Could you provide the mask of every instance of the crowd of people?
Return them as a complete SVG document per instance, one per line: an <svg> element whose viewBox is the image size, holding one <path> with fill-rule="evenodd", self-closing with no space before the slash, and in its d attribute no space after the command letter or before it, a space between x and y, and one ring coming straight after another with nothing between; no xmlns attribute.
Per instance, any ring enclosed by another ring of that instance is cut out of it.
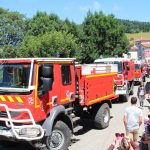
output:
<svg viewBox="0 0 150 150"><path fill-rule="evenodd" d="M112 144L110 145L109 146L107 150L146 150L150 150L150 111L150 107L148 107L149 109L147 116L144 117L143 115L142 111L144 104L146 93L148 96L148 100L150 97L150 82L148 83L144 86L144 85L143 81L138 88L137 95L137 97L131 97L131 105L126 108L124 112L123 121L125 129L125 133L116 133L115 137ZM144 123L145 129L143 132L144 133L142 137L139 143L139 132L140 126ZM141 141L142 145L143 143L147 145L146 149L143 149L140 144ZM140 107L139 108L137 104L138 102L138 98L139 100ZM144 143L143 141L149 141ZM143 117L144 119L144 121L143 122Z"/></svg>

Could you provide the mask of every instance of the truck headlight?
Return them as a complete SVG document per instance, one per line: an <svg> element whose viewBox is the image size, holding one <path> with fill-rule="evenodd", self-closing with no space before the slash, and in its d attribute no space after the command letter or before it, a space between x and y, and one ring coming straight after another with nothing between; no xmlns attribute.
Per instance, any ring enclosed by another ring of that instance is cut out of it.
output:
<svg viewBox="0 0 150 150"><path fill-rule="evenodd" d="M22 128L19 133L21 136L31 137L35 137L40 134L40 129L36 128Z"/></svg>

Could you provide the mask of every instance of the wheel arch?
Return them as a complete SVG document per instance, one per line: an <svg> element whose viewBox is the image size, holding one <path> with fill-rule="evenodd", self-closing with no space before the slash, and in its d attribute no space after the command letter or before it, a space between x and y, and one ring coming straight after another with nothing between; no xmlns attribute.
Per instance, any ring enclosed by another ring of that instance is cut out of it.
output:
<svg viewBox="0 0 150 150"><path fill-rule="evenodd" d="M92 106L94 111L97 111L102 105L106 103L107 105L108 103L109 108L112 108L112 104L111 100L107 99L107 100L102 101L99 103L95 104Z"/></svg>
<svg viewBox="0 0 150 150"><path fill-rule="evenodd" d="M48 116L44 122L43 123L42 127L45 131L45 136L47 136L51 135L52 130L54 125L55 125L56 121L59 120L63 121L67 124L71 131L73 131L73 127L72 122L69 116L67 114L66 116L66 111L64 106L60 105L61 106L57 106L52 109L48 115Z"/></svg>
<svg viewBox="0 0 150 150"><path fill-rule="evenodd" d="M73 124L69 116L63 113L60 113L54 121L54 122L58 122L56 121L60 120L67 124L71 131L73 132Z"/></svg>
<svg viewBox="0 0 150 150"><path fill-rule="evenodd" d="M111 100L107 99L109 100L106 100L102 101L100 105L98 106L104 105L102 104L107 103L110 109L111 107L112 109L112 104Z"/></svg>

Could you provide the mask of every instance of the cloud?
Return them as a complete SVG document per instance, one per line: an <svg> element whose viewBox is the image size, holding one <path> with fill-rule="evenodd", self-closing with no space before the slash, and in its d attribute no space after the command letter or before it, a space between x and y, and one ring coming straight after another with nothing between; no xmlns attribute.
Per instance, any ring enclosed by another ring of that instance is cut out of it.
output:
<svg viewBox="0 0 150 150"><path fill-rule="evenodd" d="M84 12L88 12L89 9L91 9L87 6L79 6L80 11Z"/></svg>
<svg viewBox="0 0 150 150"><path fill-rule="evenodd" d="M101 5L98 1L94 1L93 6L94 10L96 10L96 11L101 9Z"/></svg>
<svg viewBox="0 0 150 150"><path fill-rule="evenodd" d="M88 10L95 11L99 11L101 9L101 5L98 1L94 1L91 5L87 5L81 6L80 4L79 9L79 10L83 12L88 12Z"/></svg>
<svg viewBox="0 0 150 150"><path fill-rule="evenodd" d="M119 11L120 9L120 7L118 5L114 4L113 7L113 11Z"/></svg>

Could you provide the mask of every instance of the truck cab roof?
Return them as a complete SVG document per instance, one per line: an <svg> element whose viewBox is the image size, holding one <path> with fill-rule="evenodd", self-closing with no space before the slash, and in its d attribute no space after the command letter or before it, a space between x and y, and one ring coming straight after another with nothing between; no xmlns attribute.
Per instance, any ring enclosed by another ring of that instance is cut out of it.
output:
<svg viewBox="0 0 150 150"><path fill-rule="evenodd" d="M75 58L9 58L7 59L0 59L0 62L14 62L12 61L17 62L26 62L24 61L29 62L35 61L40 62L46 62L44 61L53 62L73 62L77 59Z"/></svg>
<svg viewBox="0 0 150 150"><path fill-rule="evenodd" d="M123 58L119 57L121 58L117 58L113 57L111 58L107 58L97 59L94 61L95 63L102 62L110 62L113 61L111 62L118 61L129 61L129 59Z"/></svg>

